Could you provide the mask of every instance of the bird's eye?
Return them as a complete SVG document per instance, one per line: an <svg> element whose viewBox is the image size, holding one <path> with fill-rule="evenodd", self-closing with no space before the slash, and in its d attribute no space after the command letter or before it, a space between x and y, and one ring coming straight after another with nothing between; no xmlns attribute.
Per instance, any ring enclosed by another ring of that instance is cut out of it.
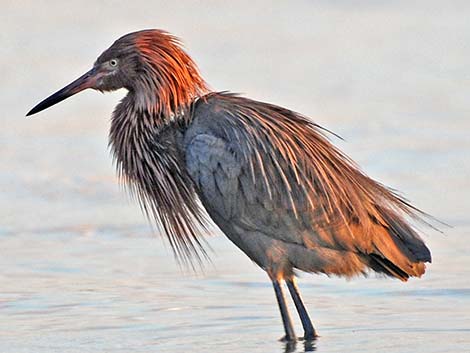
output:
<svg viewBox="0 0 470 353"><path fill-rule="evenodd" d="M111 59L109 62L110 66L115 67L117 66L117 60L115 59Z"/></svg>

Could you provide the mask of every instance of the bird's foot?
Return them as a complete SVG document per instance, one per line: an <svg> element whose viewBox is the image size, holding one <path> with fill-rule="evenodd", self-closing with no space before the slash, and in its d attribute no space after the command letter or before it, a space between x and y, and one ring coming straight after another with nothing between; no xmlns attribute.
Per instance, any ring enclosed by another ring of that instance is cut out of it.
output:
<svg viewBox="0 0 470 353"><path fill-rule="evenodd" d="M312 332L305 333L303 337L302 336L302 340L307 341L313 341L319 338L320 336L314 331Z"/></svg>
<svg viewBox="0 0 470 353"><path fill-rule="evenodd" d="M278 340L281 342L296 342L297 340L298 339L294 336L291 336L285 335Z"/></svg>

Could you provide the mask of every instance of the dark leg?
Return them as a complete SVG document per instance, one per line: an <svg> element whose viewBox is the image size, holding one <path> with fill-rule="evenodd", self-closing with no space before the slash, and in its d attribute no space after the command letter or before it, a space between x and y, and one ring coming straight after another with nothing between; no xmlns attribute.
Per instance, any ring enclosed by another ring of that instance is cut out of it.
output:
<svg viewBox="0 0 470 353"><path fill-rule="evenodd" d="M286 280L287 285L295 305L301 320L304 330L304 339L309 340L316 339L317 335L304 305L301 297L300 292L295 282L294 277L293 279Z"/></svg>
<svg viewBox="0 0 470 353"><path fill-rule="evenodd" d="M283 290L278 280L274 280L272 281L276 296L281 314L282 319L285 331L285 341L295 341L296 339L292 323L286 302Z"/></svg>

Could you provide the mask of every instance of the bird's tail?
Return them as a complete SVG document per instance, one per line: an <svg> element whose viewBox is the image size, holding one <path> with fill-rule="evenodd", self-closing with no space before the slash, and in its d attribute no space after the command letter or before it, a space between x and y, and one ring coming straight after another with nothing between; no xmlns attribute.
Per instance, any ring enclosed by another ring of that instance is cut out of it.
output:
<svg viewBox="0 0 470 353"><path fill-rule="evenodd" d="M367 256L368 264L373 270L399 279L405 281L410 277L419 277L425 273L425 262L431 262L431 253L420 237L403 218L390 209L382 208L378 209L385 224L378 222L373 227L372 245L373 249Z"/></svg>

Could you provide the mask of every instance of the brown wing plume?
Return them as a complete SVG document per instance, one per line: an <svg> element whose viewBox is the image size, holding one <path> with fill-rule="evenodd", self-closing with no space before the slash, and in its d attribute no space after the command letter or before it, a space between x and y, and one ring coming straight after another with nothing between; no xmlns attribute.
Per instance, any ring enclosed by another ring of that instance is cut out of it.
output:
<svg viewBox="0 0 470 353"><path fill-rule="evenodd" d="M367 176L346 156L330 143L324 134L324 130L313 123L306 117L281 107L251 100L227 93L215 94L226 112L235 117L234 122L243 125L239 129L241 136L249 147L246 157L253 170L253 179L257 175L261 175L268 194L287 195L280 198L285 204L285 208L291 210L300 218L300 214L307 212L315 215L311 225L323 238L327 246L358 252L368 261L373 269L404 280L409 276L420 276L424 271L424 262L431 261L430 252L415 230L408 224L407 217L422 221L425 214L411 205L391 190ZM304 197L300 197L293 190L301 193Z"/></svg>

